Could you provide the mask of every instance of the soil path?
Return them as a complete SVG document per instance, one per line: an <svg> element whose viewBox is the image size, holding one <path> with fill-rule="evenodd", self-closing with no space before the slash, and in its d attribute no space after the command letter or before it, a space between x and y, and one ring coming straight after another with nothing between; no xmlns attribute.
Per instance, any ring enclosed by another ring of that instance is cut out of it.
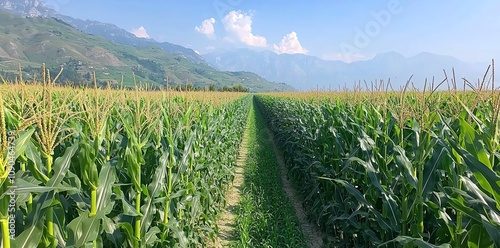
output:
<svg viewBox="0 0 500 248"><path fill-rule="evenodd" d="M233 236L236 228L235 224L236 222L237 210L241 194L241 190L244 180L244 166L247 158L248 146L249 126L247 123L243 137L237 162L235 169L235 177L226 194L226 207L222 211L217 223L219 227L219 233L214 242L209 242L208 247L214 248L229 247L237 238ZM281 181L285 192L292 204L294 208L302 230L308 241L308 248L319 248L324 247L323 238L325 235L319 228L308 220L303 207L301 198L286 177L286 168L282 153L277 146L272 132L266 126L265 130L270 143L279 165ZM252 111L261 111L254 106Z"/></svg>
<svg viewBox="0 0 500 248"><path fill-rule="evenodd" d="M302 231L307 239L309 248L320 248L325 246L323 241L323 237L326 237L319 227L310 222L307 218L307 216L303 207L301 198L298 193L293 187L291 183L286 177L287 171L282 153L277 146L275 142L274 136L270 129L266 127L266 131L269 135L269 139L275 154L279 166L281 179L284 191L292 204L294 208L301 227ZM260 111L257 108L256 111Z"/></svg>
<svg viewBox="0 0 500 248"><path fill-rule="evenodd" d="M244 180L244 166L247 158L248 146L249 127L248 125L249 119L247 119L247 123L240 147L235 170L235 176L233 181L226 193L226 207L222 211L217 222L219 229L219 233L214 242L208 246L214 248L229 247L233 241L237 241L237 238L233 236L234 234L238 206L241 194L241 190Z"/></svg>

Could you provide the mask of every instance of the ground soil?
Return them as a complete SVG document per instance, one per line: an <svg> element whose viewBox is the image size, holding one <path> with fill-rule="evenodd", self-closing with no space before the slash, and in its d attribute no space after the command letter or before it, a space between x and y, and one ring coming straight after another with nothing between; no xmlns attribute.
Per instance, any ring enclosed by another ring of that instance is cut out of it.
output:
<svg viewBox="0 0 500 248"><path fill-rule="evenodd" d="M239 201L241 194L241 190L244 180L244 166L246 161L248 149L248 130L245 130L235 171L235 177L233 182L226 194L226 206L223 210L217 222L219 229L219 233L214 242L210 242L208 247L217 248L230 246L231 242L238 240L234 236L235 225ZM290 200L294 208L302 230L308 242L308 248L317 248L324 247L323 238L325 235L319 228L307 219L302 203L301 197L294 189L291 183L287 178L286 173L286 166L281 152L276 145L272 132L266 127L267 136L268 136L279 165L281 181L285 192L287 196Z"/></svg>
<svg viewBox="0 0 500 248"><path fill-rule="evenodd" d="M219 229L219 233L215 241L210 243L209 247L217 248L230 246L230 243L237 240L234 234L238 206L241 194L241 190L244 180L244 166L246 161L248 149L248 130L245 130L240 147L237 163L235 170L235 176L233 182L230 186L226 193L226 207L223 209L217 222Z"/></svg>
<svg viewBox="0 0 500 248"><path fill-rule="evenodd" d="M292 204L294 208L302 230L305 236L308 241L308 248L319 248L324 247L323 239L324 235L319 228L319 227L310 222L307 218L303 207L301 198L298 194L293 187L291 183L286 177L287 172L285 164L282 153L278 148L275 142L272 132L266 128L266 130L269 134L270 143L272 144L274 152L278 162L280 170L280 174L284 191Z"/></svg>

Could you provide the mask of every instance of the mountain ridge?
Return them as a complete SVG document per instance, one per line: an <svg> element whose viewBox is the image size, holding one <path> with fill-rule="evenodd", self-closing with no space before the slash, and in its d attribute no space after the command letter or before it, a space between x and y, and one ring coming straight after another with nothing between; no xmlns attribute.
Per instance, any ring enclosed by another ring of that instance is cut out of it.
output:
<svg viewBox="0 0 500 248"><path fill-rule="evenodd" d="M210 65L222 71L248 71L256 74L272 82L285 83L302 90L321 88L335 88L347 85L351 88L361 80L386 80L390 79L396 88L404 85L411 76L416 86L422 88L426 79L444 77L443 69L450 71L453 67L457 73L457 78L467 78L471 81L482 76L487 64L473 64L464 62L451 56L423 52L410 57L406 57L394 51L378 54L370 59L348 63L341 61L333 61L303 54L277 54L269 50L255 51L248 49L231 50L222 52L216 51L201 56L193 50L167 42L159 43L152 39L139 38L127 31L113 24L108 24L95 21L77 19L59 14L42 1L32 0L15 1L11 0L0 0L0 7L25 16L42 16L54 18L61 22L76 28L84 32L103 37L118 44L140 47L156 46L169 53L180 55L182 58L201 65ZM6 51L0 51L0 55Z"/></svg>
<svg viewBox="0 0 500 248"><path fill-rule="evenodd" d="M298 89L304 90L320 88L339 88L349 84L351 89L360 81L385 80L391 79L392 87L399 88L405 85L409 78L413 76L412 80L417 88L423 88L426 79L431 80L434 76L438 79L444 78L443 69L449 71L454 68L458 78L474 79L482 76L488 65L467 63L449 55L440 55L424 52L408 57L402 55L394 51L379 54L368 60L349 62L326 60L316 57L303 54L279 54L269 51L258 52L247 49L229 51L216 51L202 55L206 61L213 66L222 70L243 70L253 72L273 82L281 82L289 84Z"/></svg>
<svg viewBox="0 0 500 248"><path fill-rule="evenodd" d="M50 8L45 2L37 0L25 0L21 1L5 0L0 0L0 9L4 9L21 16L26 17L35 17L56 18L68 24L81 31L91 34L101 36L109 40L120 44L132 46L157 46L161 48L165 51L171 53L184 55L188 59L196 63L206 63L206 61L197 53L193 50L179 45L167 42L158 42L153 39L140 38L125 30L113 24L90 20L83 20L60 14L56 11Z"/></svg>
<svg viewBox="0 0 500 248"><path fill-rule="evenodd" d="M254 92L273 91L293 91L292 87L281 84L273 84L251 72L223 72L215 69L204 63L195 63L180 54L171 54L157 47L132 47L111 42L100 36L87 34L55 19L36 17L25 18L16 16L0 9L0 51L0 73L7 75L15 75L19 64L23 67L27 80L30 74L39 73L38 67L44 62L52 72L58 71L60 65L64 66L63 76L60 81L64 78L82 78L89 82L92 73L96 71L97 79L114 84L118 84L121 77L125 75L125 83L133 85L132 73L134 73L138 82L159 86L165 84L164 80L168 77L170 85L190 85L194 87L207 88L211 85L218 88L240 84Z"/></svg>

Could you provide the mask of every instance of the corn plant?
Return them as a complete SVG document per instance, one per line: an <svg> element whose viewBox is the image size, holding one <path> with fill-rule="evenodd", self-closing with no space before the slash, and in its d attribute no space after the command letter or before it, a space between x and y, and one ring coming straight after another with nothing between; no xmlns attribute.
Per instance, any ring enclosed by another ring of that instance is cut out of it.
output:
<svg viewBox="0 0 500 248"><path fill-rule="evenodd" d="M302 192L310 217L330 234L332 245L355 247L377 246L386 247L438 246L443 247L489 247L499 245L498 199L499 183L497 151L498 147L498 92L479 90L464 92L437 92L432 89L425 92L419 92L408 87L400 92L384 92L331 94L326 97L311 96L307 97L257 96L257 104L282 147L287 162L289 175Z"/></svg>
<svg viewBox="0 0 500 248"><path fill-rule="evenodd" d="M62 207L58 202L60 185L67 171L69 170L70 160L76 151L77 146L76 143L65 151L56 151L56 147L66 139L72 135L72 132L67 130L65 126L66 122L76 114L68 108L71 95L65 97L54 99L54 95L52 89L58 76L53 80L50 77L50 73L42 68L43 87L41 92L35 92L31 99L32 108L30 110L31 118L25 122L29 123L33 122L36 128L34 135L37 142L37 148L30 146L28 151L34 161L31 167L34 178L45 185L37 189L39 194L33 200L34 208L27 218L27 222L31 223L30 227L21 234L20 239L16 239L16 245L26 246L25 242L40 243L44 242L47 246L56 247L59 239L61 240L60 233L57 229L64 228L64 223L59 222L60 220L59 215L54 219L54 208ZM45 230L49 234L42 239L41 235L33 236L35 228L41 229L41 219L45 218ZM29 186L20 188L21 193L30 188ZM61 156L53 157L57 154ZM59 190L53 190L58 187Z"/></svg>
<svg viewBox="0 0 500 248"><path fill-rule="evenodd" d="M231 180L239 145L251 98L235 93L209 95L200 93L168 92L150 92L138 85L134 90L99 89L96 84L91 88L58 87L43 67L41 81L25 82L21 80L5 83L0 89L1 97L2 145L2 178L0 206L3 247L174 247L203 246L208 238L214 238L217 231L216 218L224 204L225 189ZM16 186L16 240L11 244L8 237L9 227L8 190L11 185ZM10 167L3 166L7 163L10 130L15 138L15 161L16 179L14 185L3 176L10 174Z"/></svg>

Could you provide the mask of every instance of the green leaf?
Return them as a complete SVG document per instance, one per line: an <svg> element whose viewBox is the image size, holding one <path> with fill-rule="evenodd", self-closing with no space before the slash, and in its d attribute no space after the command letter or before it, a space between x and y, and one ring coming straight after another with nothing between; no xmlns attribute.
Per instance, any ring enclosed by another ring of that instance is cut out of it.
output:
<svg viewBox="0 0 500 248"><path fill-rule="evenodd" d="M123 231L125 234L127 238L128 247L139 247L139 240L135 237L133 229L131 224L129 223L120 223L120 227Z"/></svg>
<svg viewBox="0 0 500 248"><path fill-rule="evenodd" d="M22 178L18 178L15 183L16 189L16 193L42 193L51 191L60 192L75 190L79 190L78 189L71 187L65 187L61 185L60 185L53 187L37 185L26 181Z"/></svg>
<svg viewBox="0 0 500 248"><path fill-rule="evenodd" d="M482 223L484 227L495 244L496 247L500 247L500 228L499 226L495 226L493 225L483 218Z"/></svg>
<svg viewBox="0 0 500 248"><path fill-rule="evenodd" d="M102 226L107 235L105 236L117 247L119 247L123 241L123 237L120 232L118 224L117 224L111 219L105 216L104 216L102 220Z"/></svg>
<svg viewBox="0 0 500 248"><path fill-rule="evenodd" d="M60 206L57 205L53 207L54 215L53 214L54 225L54 234L57 239L58 243L60 246L64 247L66 246L65 233L66 221L65 210Z"/></svg>
<svg viewBox="0 0 500 248"><path fill-rule="evenodd" d="M37 247L41 241L43 236L43 227L45 212L52 202L54 197L54 191L43 193L37 196L33 200L33 210L28 216L26 220L26 225L29 227L19 235L13 243L13 247Z"/></svg>
<svg viewBox="0 0 500 248"><path fill-rule="evenodd" d="M40 154L36 149L32 142L28 142L26 149L26 157L32 162L28 162L28 168L29 170L36 179L45 183L50 179L42 172L44 170L42 169L43 163Z"/></svg>
<svg viewBox="0 0 500 248"><path fill-rule="evenodd" d="M49 181L45 185L49 187L54 187L59 185L65 177L66 174L70 167L71 163L71 159L74 155L78 149L78 142L75 142L72 146L66 149L63 156L59 157L54 161L53 174Z"/></svg>
<svg viewBox="0 0 500 248"><path fill-rule="evenodd" d="M437 246L424 241L418 238L416 238L405 236L398 236L398 237L390 241L381 244L377 247L389 247L388 245L392 243L398 242L402 245L416 245L421 248L450 248L452 247L448 244L444 244Z"/></svg>
<svg viewBox="0 0 500 248"><path fill-rule="evenodd" d="M80 214L80 216L72 220L67 226L68 234L68 238L67 242L68 246L70 246L75 245L79 237L82 235L83 231L81 228L83 220L88 217L89 212L85 211Z"/></svg>
<svg viewBox="0 0 500 248"><path fill-rule="evenodd" d="M91 177L97 172L97 167L95 164L96 158L96 154L94 154L94 150L91 144L92 142L89 137L85 137L80 140L80 147L78 156L80 172L81 178L85 185L92 187L97 187L95 180L97 179L97 176L94 178Z"/></svg>
<svg viewBox="0 0 500 248"><path fill-rule="evenodd" d="M138 192L140 192L141 184L139 180L141 172L141 164L140 160L142 159L142 156L140 151L136 151L137 146L133 146L131 147L127 146L125 149L125 160L126 164L125 165L128 170L127 171L129 175L132 180L134 187L134 189Z"/></svg>
<svg viewBox="0 0 500 248"><path fill-rule="evenodd" d="M108 162L101 169L99 176L98 182L99 186L97 190L96 201L96 208L97 212L99 212L106 208L111 202L112 187L116 180L116 176L115 167ZM108 214L108 212L104 214Z"/></svg>
<svg viewBox="0 0 500 248"><path fill-rule="evenodd" d="M417 179L415 174L414 176L414 169L412 164L406 155L404 149L399 146L394 146L394 150L397 155L396 154L395 160L397 165L403 170L405 177L406 181L415 189L417 188Z"/></svg>
<svg viewBox="0 0 500 248"><path fill-rule="evenodd" d="M77 175L70 171L69 170L66 174L65 180L62 183L63 186L67 188L74 188L74 190L71 190L67 193L71 195L76 194L80 194L82 189L81 184L80 178Z"/></svg>
<svg viewBox="0 0 500 248"><path fill-rule="evenodd" d="M106 215L112 211L114 203L111 201L112 187L116 179L115 168L110 163L106 163L102 168L99 177L99 186L97 190L96 201L96 207L97 213L95 216L89 217L89 212L87 211L83 212L79 217L71 221L68 225L68 231L69 235L68 244L70 246L78 247L86 245L89 242L96 240L101 231L101 222L105 215Z"/></svg>
<svg viewBox="0 0 500 248"><path fill-rule="evenodd" d="M481 162L491 169L492 167L488 158L487 152L482 142L480 142L481 137L476 136L476 130L465 120L461 118L460 121L460 126L461 136L463 136L464 141L466 150L472 154L476 158ZM482 129L478 131L482 133Z"/></svg>
<svg viewBox="0 0 500 248"><path fill-rule="evenodd" d="M367 162L357 157L349 157L351 158L347 159L345 163L348 164L354 162L356 162L361 165L365 168L370 178L370 181L374 187L375 186L381 192L385 192L385 191L382 186L379 179L378 173L369 159Z"/></svg>
<svg viewBox="0 0 500 248"><path fill-rule="evenodd" d="M12 247L38 247L42 238L43 233L44 223L41 219L33 225L24 231L12 241L11 246Z"/></svg>
<svg viewBox="0 0 500 248"><path fill-rule="evenodd" d="M153 247L156 240L158 240L157 234L161 233L160 229L156 226L154 226L145 234L143 240L142 245L148 247Z"/></svg>
<svg viewBox="0 0 500 248"><path fill-rule="evenodd" d="M196 132L192 132L187 141L185 144L184 149L183 155L179 165L179 171L183 172L186 170L189 163L188 162L189 156L190 158L192 148L195 140L196 134Z"/></svg>
<svg viewBox="0 0 500 248"><path fill-rule="evenodd" d="M116 198L116 200L120 200L122 203L123 210L122 214L130 216L142 216L142 214L137 211L134 206L131 205L125 198L123 191L118 187L113 187L113 193L115 194Z"/></svg>
<svg viewBox="0 0 500 248"><path fill-rule="evenodd" d="M331 179L323 177L319 177L320 179L324 179L339 183L341 185L346 189L349 193L350 194L355 197L357 201L365 206L370 208L372 206L371 205L365 198L358 189L357 189L351 184L343 180L337 179Z"/></svg>
<svg viewBox="0 0 500 248"><path fill-rule="evenodd" d="M84 212L77 218L72 221L68 224L68 230L69 238L67 242L68 247L79 247L84 246L88 243L96 240L101 231L101 223L106 213L111 211L114 204L110 204L100 211L97 211L97 214L95 216L89 217L89 211Z"/></svg>
<svg viewBox="0 0 500 248"><path fill-rule="evenodd" d="M471 248L483 248L491 246L493 243L484 227L480 225L476 224L472 226L472 227L468 233L468 247Z"/></svg>
<svg viewBox="0 0 500 248"><path fill-rule="evenodd" d="M401 218L401 213L397 204L397 203L392 196L384 193L384 195L383 193L384 199L383 203L386 208L388 212L388 216L392 226L393 230L399 232L401 228L400 222Z"/></svg>
<svg viewBox="0 0 500 248"><path fill-rule="evenodd" d="M449 200L450 200L449 204L455 209L462 212L478 222L480 222L483 220L482 219L479 213L473 209L465 205L464 201L454 197L448 196Z"/></svg>
<svg viewBox="0 0 500 248"><path fill-rule="evenodd" d="M141 210L143 217L141 223L141 230L143 235L150 226L153 220L154 206L153 201L160 195L161 191L165 189L165 178L167 171L167 166L169 159L168 153L164 152L162 156L159 159L159 164L155 171L154 177L151 184L148 187L148 191L150 195L143 206L141 206Z"/></svg>
<svg viewBox="0 0 500 248"><path fill-rule="evenodd" d="M463 185L467 191L473 194L475 196L470 196L470 198L480 202L485 208L495 212L500 215L500 211L497 207L497 204L495 200L489 196L477 186L477 184L467 177L462 176L459 178L463 181ZM455 190L457 189L452 188Z"/></svg>
<svg viewBox="0 0 500 248"><path fill-rule="evenodd" d="M450 143L455 150L463 157L464 161L471 171L481 187L494 197L498 204L500 204L500 177L496 173L496 172L492 170L473 156L467 151L460 147L452 140L450 140Z"/></svg>
<svg viewBox="0 0 500 248"><path fill-rule="evenodd" d="M442 147L438 149L440 150L436 150L432 156L431 159L426 162L424 169L423 188L423 193L422 191L424 201L428 199L428 195L432 190L436 182L435 177L435 173L440 166L442 166L443 160L448 154L445 148L443 147Z"/></svg>
<svg viewBox="0 0 500 248"><path fill-rule="evenodd" d="M15 158L16 159L25 152L31 137L33 134L35 130L36 129L32 129L30 130L24 131L20 133L19 137L16 138L14 142L15 154L14 156Z"/></svg>
<svg viewBox="0 0 500 248"><path fill-rule="evenodd" d="M96 215L89 218L83 220L82 224L82 228L83 232L79 239L77 240L76 245L77 247L93 241L96 240L101 231L101 225L102 219L105 215L106 212L110 212L112 209L114 204L110 204L100 211L98 211ZM87 216L85 212L83 216Z"/></svg>

